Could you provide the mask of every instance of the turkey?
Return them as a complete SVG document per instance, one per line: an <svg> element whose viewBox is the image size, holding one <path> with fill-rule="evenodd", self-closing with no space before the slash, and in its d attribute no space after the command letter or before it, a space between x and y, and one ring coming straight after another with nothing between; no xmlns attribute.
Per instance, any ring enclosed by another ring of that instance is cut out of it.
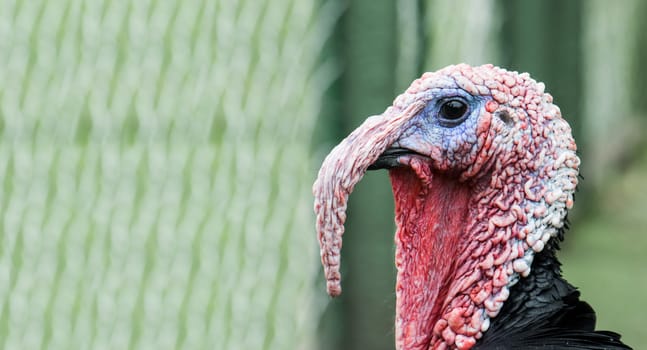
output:
<svg viewBox="0 0 647 350"><path fill-rule="evenodd" d="M330 152L324 161L314 185L316 224L328 293L333 297L341 294L340 256L348 196L367 170L388 169L395 201L396 247L395 265L397 269L395 330L396 348L402 350L453 349L628 349L615 332L595 330L596 316L592 308L579 298L579 292L563 278L556 252L568 226L567 211L572 208L580 163L570 128L542 83L536 82L526 73L521 74L490 65L474 67L461 63L422 75L380 115L370 117Z"/></svg>

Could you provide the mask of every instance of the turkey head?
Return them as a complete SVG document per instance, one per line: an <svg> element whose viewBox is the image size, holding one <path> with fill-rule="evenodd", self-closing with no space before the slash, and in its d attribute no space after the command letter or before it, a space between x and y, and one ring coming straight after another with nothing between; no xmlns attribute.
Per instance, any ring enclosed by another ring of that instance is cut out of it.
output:
<svg viewBox="0 0 647 350"><path fill-rule="evenodd" d="M383 114L369 118L337 146L324 161L314 186L316 222L328 292L332 297L341 294L340 254L347 199L353 188L368 169L388 169L394 195L397 230L395 234L397 278L396 289L396 348L402 350L471 349L484 335L508 298L512 287L532 272L533 259L563 227L566 214L573 204L573 194L577 184L579 160L570 128L544 87L524 73L512 72L490 65L476 67L460 64L425 74L414 82Z"/></svg>

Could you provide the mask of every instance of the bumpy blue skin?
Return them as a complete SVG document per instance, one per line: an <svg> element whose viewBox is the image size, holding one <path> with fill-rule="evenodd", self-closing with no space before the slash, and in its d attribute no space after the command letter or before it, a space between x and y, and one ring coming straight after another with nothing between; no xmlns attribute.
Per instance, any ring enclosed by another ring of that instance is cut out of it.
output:
<svg viewBox="0 0 647 350"><path fill-rule="evenodd" d="M429 90L429 99L425 108L417 116L412 119L411 124L404 132L402 136L394 146L409 149L417 153L431 157L435 161L442 161L450 163L458 170L471 163L471 158L476 155L478 146L477 127L486 103L492 97L474 96L459 88L438 88ZM468 109L464 117L454 120L447 120L440 116L441 107L444 103L456 99L466 104ZM438 158L434 156L434 148L441 151Z"/></svg>

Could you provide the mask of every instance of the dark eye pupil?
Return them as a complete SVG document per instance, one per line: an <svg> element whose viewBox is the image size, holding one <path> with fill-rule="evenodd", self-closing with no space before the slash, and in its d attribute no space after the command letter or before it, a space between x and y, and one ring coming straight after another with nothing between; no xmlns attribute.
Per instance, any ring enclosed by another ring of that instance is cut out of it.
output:
<svg viewBox="0 0 647 350"><path fill-rule="evenodd" d="M463 117L467 110L467 105L461 101L455 100L451 100L444 103L441 107L440 116L445 119L454 120Z"/></svg>

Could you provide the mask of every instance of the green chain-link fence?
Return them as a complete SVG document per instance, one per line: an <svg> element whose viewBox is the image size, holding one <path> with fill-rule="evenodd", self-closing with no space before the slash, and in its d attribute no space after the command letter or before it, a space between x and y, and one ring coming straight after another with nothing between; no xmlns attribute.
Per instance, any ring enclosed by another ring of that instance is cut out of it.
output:
<svg viewBox="0 0 647 350"><path fill-rule="evenodd" d="M315 0L249 1L91 1L59 0L51 1L2 1L0 14L0 349L311 349L318 311L312 298L317 256L313 227L309 192L312 179L310 140L325 84L326 62L319 64L319 51L330 27L318 14L330 12L326 4Z"/></svg>

